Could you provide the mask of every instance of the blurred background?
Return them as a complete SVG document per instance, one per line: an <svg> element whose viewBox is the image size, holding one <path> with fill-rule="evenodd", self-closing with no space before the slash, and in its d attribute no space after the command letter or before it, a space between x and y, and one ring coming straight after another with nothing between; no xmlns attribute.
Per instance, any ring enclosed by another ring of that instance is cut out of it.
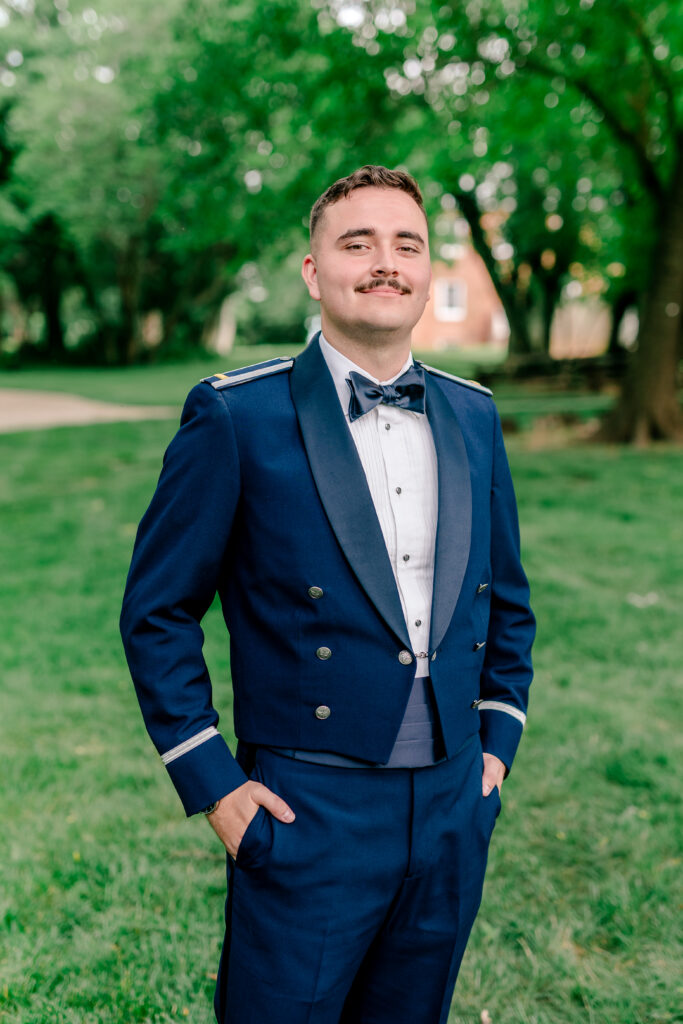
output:
<svg viewBox="0 0 683 1024"><path fill-rule="evenodd" d="M680 1020L681 790L674 768L680 753L683 575L682 342L683 253L683 4L622 0L475 0L442 4L407 0L0 0L0 764L0 1022L207 1022L220 941L225 866L213 835L202 822L187 822L142 727L118 639L117 618L132 542L188 389L204 374L299 351L315 328L317 312L298 277L312 201L334 180L368 161L409 170L422 186L430 222L434 280L432 300L414 335L416 353L428 362L492 386L503 420L519 499L525 555L539 622L535 692L525 741L507 787L485 897L453 1005L451 1024L663 1024ZM206 618L206 650L226 733L230 728L229 666L220 610Z"/></svg>

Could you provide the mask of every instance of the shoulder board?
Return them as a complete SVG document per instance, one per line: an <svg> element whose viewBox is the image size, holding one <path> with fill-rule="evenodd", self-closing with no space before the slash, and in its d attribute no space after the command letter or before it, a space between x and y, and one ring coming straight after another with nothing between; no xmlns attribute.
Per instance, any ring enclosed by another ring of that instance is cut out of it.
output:
<svg viewBox="0 0 683 1024"><path fill-rule="evenodd" d="M488 388L476 381L462 378L420 362L422 367L429 372L444 378L455 382L461 385L488 395L492 397L492 391Z"/></svg>
<svg viewBox="0 0 683 1024"><path fill-rule="evenodd" d="M210 383L215 390L229 387L262 377L282 372L291 368L294 362L293 358L278 357L278 358L266 361L242 368L228 371L203 378L201 382Z"/></svg>

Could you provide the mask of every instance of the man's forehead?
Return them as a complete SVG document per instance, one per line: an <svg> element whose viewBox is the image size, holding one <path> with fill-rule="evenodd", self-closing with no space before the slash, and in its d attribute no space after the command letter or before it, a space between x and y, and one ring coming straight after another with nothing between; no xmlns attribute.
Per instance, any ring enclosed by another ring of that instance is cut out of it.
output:
<svg viewBox="0 0 683 1024"><path fill-rule="evenodd" d="M335 237L350 230L358 230L366 233L380 230L395 229L397 234L403 231L419 232L424 238L427 229L425 214L412 197L402 190L369 187L357 189L324 209L323 224L335 233Z"/></svg>

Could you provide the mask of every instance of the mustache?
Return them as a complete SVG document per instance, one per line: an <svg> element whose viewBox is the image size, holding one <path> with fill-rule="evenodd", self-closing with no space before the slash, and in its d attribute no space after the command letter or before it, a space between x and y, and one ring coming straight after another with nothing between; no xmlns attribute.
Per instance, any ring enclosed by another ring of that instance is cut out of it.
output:
<svg viewBox="0 0 683 1024"><path fill-rule="evenodd" d="M359 285L354 289L359 292L366 291L378 288L392 288L398 291L402 294L410 294L412 290L408 287L391 278L375 278L370 281Z"/></svg>

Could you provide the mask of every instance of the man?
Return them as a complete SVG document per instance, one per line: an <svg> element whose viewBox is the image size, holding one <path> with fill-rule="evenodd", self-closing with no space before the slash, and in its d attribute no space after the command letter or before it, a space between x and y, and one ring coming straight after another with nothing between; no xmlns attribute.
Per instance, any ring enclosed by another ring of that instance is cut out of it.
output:
<svg viewBox="0 0 683 1024"><path fill-rule="evenodd" d="M274 360L206 379L190 393L177 434L167 451L158 487L138 533L121 619L125 647L147 727L189 815L204 812L228 852L227 926L215 1002L220 1024L444 1024L458 969L480 901L489 840L500 805L500 787L515 753L525 719L534 623L520 559L515 503L497 415L488 389L412 362L411 333L429 297L430 271L427 225L419 189L408 175L369 165L331 186L317 201L311 214L311 250L301 268L308 291L321 307L322 331L295 360ZM235 759L217 730L199 623L218 590L230 636L237 750Z"/></svg>

